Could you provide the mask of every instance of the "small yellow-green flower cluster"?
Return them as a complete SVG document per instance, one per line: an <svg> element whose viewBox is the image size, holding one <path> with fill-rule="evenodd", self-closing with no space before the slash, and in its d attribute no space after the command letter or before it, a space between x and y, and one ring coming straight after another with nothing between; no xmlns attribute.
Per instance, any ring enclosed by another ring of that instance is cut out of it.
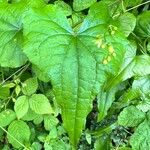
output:
<svg viewBox="0 0 150 150"><path fill-rule="evenodd" d="M112 59L112 57L116 57L116 54L112 45L107 45L108 55L104 58L103 63L104 64L108 64Z"/></svg>
<svg viewBox="0 0 150 150"><path fill-rule="evenodd" d="M114 35L115 33L118 29L116 26L110 25L109 26L109 31L111 35Z"/></svg>
<svg viewBox="0 0 150 150"><path fill-rule="evenodd" d="M113 47L109 42L109 45L106 41L105 43L105 40L103 40L102 36L98 35L96 36L96 40L94 41L98 48L106 49L108 52L108 54L105 58L102 63L105 64L107 64L113 59L111 58L116 56L116 55L115 51Z"/></svg>
<svg viewBox="0 0 150 150"><path fill-rule="evenodd" d="M97 35L95 40L94 41L98 48L100 48L103 42L102 37L99 35Z"/></svg>
<svg viewBox="0 0 150 150"><path fill-rule="evenodd" d="M97 35L95 40L94 41L94 42L97 46L99 48L105 48L106 47L106 43L103 39L101 35Z"/></svg>

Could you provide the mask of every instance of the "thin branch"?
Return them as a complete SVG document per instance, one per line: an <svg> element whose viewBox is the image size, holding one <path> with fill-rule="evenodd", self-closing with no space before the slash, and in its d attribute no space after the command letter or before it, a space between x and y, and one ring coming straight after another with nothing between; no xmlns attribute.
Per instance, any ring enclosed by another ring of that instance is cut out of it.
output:
<svg viewBox="0 0 150 150"><path fill-rule="evenodd" d="M150 0L149 1L142 3L133 7L126 10L125 12L127 12L134 9L146 4L150 3Z"/></svg>
<svg viewBox="0 0 150 150"><path fill-rule="evenodd" d="M0 127L4 132L5 132L12 138L19 144L27 150L29 150L26 146L19 141L6 130L1 126Z"/></svg>
<svg viewBox="0 0 150 150"><path fill-rule="evenodd" d="M1 83L0 82L0 87L2 85L8 80L18 73L23 71L27 69L29 65L30 64L27 64L25 65L11 75L7 78ZM19 75L20 75L20 74L19 73Z"/></svg>

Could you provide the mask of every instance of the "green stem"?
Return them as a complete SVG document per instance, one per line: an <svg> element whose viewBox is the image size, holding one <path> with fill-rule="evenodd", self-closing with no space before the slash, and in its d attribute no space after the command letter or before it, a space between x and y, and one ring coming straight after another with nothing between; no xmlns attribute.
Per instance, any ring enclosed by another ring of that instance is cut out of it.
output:
<svg viewBox="0 0 150 150"><path fill-rule="evenodd" d="M149 1L142 3L133 7L126 10L125 12L127 12L134 9L146 4L150 3L150 0Z"/></svg>
<svg viewBox="0 0 150 150"><path fill-rule="evenodd" d="M8 80L18 73L20 74L17 76L21 76L19 75L21 74L27 69L30 64L27 64L25 65L11 75L7 78L1 83L0 82L0 87L2 85ZM16 76L15 80L17 78ZM20 72L22 73L19 73Z"/></svg>
<svg viewBox="0 0 150 150"><path fill-rule="evenodd" d="M87 133L91 134L91 135L96 137L99 136L103 135L105 133L109 134L117 125L117 122L114 123L106 127L100 128L95 131L90 131Z"/></svg>
<svg viewBox="0 0 150 150"><path fill-rule="evenodd" d="M23 147L26 149L24 150L29 150L26 146L19 141L14 137L6 130L1 126L0 127L4 132L5 132L12 138L19 144Z"/></svg>

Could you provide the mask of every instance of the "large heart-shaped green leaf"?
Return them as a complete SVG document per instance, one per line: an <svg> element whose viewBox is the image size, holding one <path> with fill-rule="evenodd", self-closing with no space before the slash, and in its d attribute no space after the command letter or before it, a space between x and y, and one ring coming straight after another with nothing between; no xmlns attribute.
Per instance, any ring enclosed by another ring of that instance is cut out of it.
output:
<svg viewBox="0 0 150 150"><path fill-rule="evenodd" d="M62 109L62 114L64 126L68 133L72 144L76 145L83 129L86 121L86 117L91 110L92 106L92 101L99 91L101 86L102 87L108 75L112 75L117 73L122 63L126 48L129 43L122 34L116 31L116 27L112 26L109 22L111 20L108 9L106 5L100 2L92 6L89 12L89 14L84 21L79 30L78 28L72 29L69 24L67 18L54 6L48 6L42 9L33 9L29 11L26 15L24 19L24 34L26 39L25 44L24 51L32 63L40 69L44 74L48 74L52 83L55 96L57 101Z"/></svg>
<svg viewBox="0 0 150 150"><path fill-rule="evenodd" d="M22 27L22 14L25 9L24 5L18 4L11 5L9 4L3 4L1 5L0 6L0 46L0 65L4 67L18 67L22 65L26 62L26 56L23 54L22 49L23 38Z"/></svg>

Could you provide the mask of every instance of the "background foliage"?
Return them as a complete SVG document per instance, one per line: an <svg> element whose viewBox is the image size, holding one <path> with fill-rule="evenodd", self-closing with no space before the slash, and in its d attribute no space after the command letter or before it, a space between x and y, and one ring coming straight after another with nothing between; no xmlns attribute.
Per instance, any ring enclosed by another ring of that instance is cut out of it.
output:
<svg viewBox="0 0 150 150"><path fill-rule="evenodd" d="M83 150L137 150L150 149L149 139L150 133L150 32L150 13L149 9L150 1L138 0L133 1L129 0L75 0L71 1L59 0L0 0L0 106L0 149L5 150L19 149L34 150L70 150L74 149Z"/></svg>

